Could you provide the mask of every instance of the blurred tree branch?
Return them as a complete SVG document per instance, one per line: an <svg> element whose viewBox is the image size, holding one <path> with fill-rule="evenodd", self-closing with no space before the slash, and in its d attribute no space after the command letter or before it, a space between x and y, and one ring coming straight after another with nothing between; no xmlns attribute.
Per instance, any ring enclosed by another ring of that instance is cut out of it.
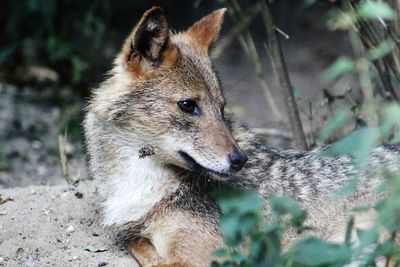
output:
<svg viewBox="0 0 400 267"><path fill-rule="evenodd" d="M269 7L269 5L266 0L262 0L263 5L262 8L262 15L268 36L268 42L266 46L267 53L269 54L274 70L280 83L285 102L287 112L293 136L294 144L295 148L305 150L308 148L307 143L295 98L293 94L293 87L290 80L279 39L278 33L276 31L272 16Z"/></svg>
<svg viewBox="0 0 400 267"><path fill-rule="evenodd" d="M245 27L241 33L238 37L239 42L248 57L253 65L259 81L260 85L263 90L265 98L267 103L271 109L273 114L281 125L283 124L283 118L278 108L274 98L269 87L264 74L265 72L256 48L255 43L251 34L248 27ZM229 13L232 19L236 25L236 27L240 27L239 25L245 24L245 19L243 16L243 12L237 0L229 0L224 3L229 7ZM258 4L255 5L261 8Z"/></svg>

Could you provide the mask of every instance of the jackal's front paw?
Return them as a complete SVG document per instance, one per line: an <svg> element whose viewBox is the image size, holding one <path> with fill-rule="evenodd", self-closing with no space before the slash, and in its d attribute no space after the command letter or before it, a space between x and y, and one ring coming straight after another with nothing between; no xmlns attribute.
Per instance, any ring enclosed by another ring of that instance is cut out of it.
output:
<svg viewBox="0 0 400 267"><path fill-rule="evenodd" d="M152 244L146 239L142 238L140 239L136 239L129 241L128 246L128 250L137 261L143 267L160 266L161 260L157 252Z"/></svg>

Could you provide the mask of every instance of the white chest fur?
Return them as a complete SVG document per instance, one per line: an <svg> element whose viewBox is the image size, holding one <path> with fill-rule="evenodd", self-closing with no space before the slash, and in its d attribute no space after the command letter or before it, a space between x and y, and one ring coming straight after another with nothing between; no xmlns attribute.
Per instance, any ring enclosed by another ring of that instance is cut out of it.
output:
<svg viewBox="0 0 400 267"><path fill-rule="evenodd" d="M118 165L112 168L110 176L105 179L99 184L99 188L105 199L104 205L105 225L121 225L130 222L136 221L143 217L148 212L165 196L178 188L178 182L171 179L168 170L157 164L152 160L151 156L143 159L138 158L137 154L132 151L122 151L116 161Z"/></svg>

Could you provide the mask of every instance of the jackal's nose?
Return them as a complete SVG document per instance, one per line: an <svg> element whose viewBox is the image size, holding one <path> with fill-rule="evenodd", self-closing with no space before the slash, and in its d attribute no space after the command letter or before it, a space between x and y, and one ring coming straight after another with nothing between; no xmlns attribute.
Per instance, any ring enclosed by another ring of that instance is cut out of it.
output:
<svg viewBox="0 0 400 267"><path fill-rule="evenodd" d="M245 163L247 162L248 158L246 155L239 151L236 151L236 150L229 154L229 160L231 165L230 165L232 170L237 171L241 170Z"/></svg>

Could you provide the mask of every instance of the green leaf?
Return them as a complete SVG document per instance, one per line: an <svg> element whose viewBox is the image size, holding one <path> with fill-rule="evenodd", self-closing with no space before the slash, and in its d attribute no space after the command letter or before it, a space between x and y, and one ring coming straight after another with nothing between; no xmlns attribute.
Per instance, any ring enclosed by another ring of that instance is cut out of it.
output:
<svg viewBox="0 0 400 267"><path fill-rule="evenodd" d="M328 149L324 150L321 154L323 156L333 157L347 155L354 155L354 163L359 164L363 163L366 158L370 153L373 149L379 139L380 135L379 130L375 128L361 128L357 130L331 145Z"/></svg>
<svg viewBox="0 0 400 267"><path fill-rule="evenodd" d="M72 70L72 82L77 83L81 80L82 74L84 67L84 65L82 61L79 57L75 56L73 56L71 60Z"/></svg>
<svg viewBox="0 0 400 267"><path fill-rule="evenodd" d="M364 248L378 241L379 235L375 229L369 229L365 230L361 229L358 229L357 232L358 239L359 245L362 248Z"/></svg>
<svg viewBox="0 0 400 267"><path fill-rule="evenodd" d="M11 46L4 48L0 51L0 64L4 63L7 59L9 59L12 54L15 53L17 46L15 45L11 45Z"/></svg>
<svg viewBox="0 0 400 267"><path fill-rule="evenodd" d="M357 241L353 247L353 259L357 257L358 266L375 266L375 259L377 255L373 248L376 248L378 246L377 241L378 243L379 235L375 229L371 228L369 229L357 229Z"/></svg>
<svg viewBox="0 0 400 267"><path fill-rule="evenodd" d="M358 6L357 11L358 16L364 19L378 19L376 18L386 19L390 20L395 18L395 13L388 3L381 1L364 1Z"/></svg>
<svg viewBox="0 0 400 267"><path fill-rule="evenodd" d="M199 8L199 7L203 0L195 0L193 4L193 6L195 9Z"/></svg>
<svg viewBox="0 0 400 267"><path fill-rule="evenodd" d="M387 174L386 186L388 190L388 194L387 198L377 205L379 222L390 232L400 232L400 174L394 175Z"/></svg>
<svg viewBox="0 0 400 267"><path fill-rule="evenodd" d="M231 260L238 262L240 262L246 260L246 257L237 251L233 251L230 256Z"/></svg>
<svg viewBox="0 0 400 267"><path fill-rule="evenodd" d="M354 27L354 24L356 20L356 15L351 12L340 12L336 10L333 10L329 13L331 17L328 21L327 24L329 29L334 30L348 30Z"/></svg>
<svg viewBox="0 0 400 267"><path fill-rule="evenodd" d="M221 190L217 190L211 194L216 198L223 213L229 213L233 211L235 212L244 213L252 211L257 211L261 209L263 202L261 198L257 193L249 191L233 189L223 189Z"/></svg>
<svg viewBox="0 0 400 267"><path fill-rule="evenodd" d="M352 211L357 212L365 212L369 211L375 207L372 205L364 205L362 206L358 206L354 208L351 209Z"/></svg>
<svg viewBox="0 0 400 267"><path fill-rule="evenodd" d="M322 79L324 82L328 82L332 81L340 76L341 76L346 73L350 72L355 68L355 64L354 63L350 58L344 56L340 56L327 70L326 69L322 75Z"/></svg>
<svg viewBox="0 0 400 267"><path fill-rule="evenodd" d="M228 257L227 256L229 255L229 251L225 249L218 249L216 250L211 254L215 257L222 258Z"/></svg>
<svg viewBox="0 0 400 267"><path fill-rule="evenodd" d="M296 215L300 213L301 212L301 208L300 207L296 202L291 199L287 197L279 196L271 196L270 201L273 214L277 216L283 216L289 214Z"/></svg>
<svg viewBox="0 0 400 267"><path fill-rule="evenodd" d="M226 244L234 247L239 245L242 241L243 237L240 231L239 223L239 219L238 216L226 215L221 218L220 223L220 227L222 231L224 234L224 239Z"/></svg>
<svg viewBox="0 0 400 267"><path fill-rule="evenodd" d="M25 252L23 248L18 248L16 252L16 259L19 261L25 261L26 259L26 257Z"/></svg>
<svg viewBox="0 0 400 267"><path fill-rule="evenodd" d="M362 257L359 257L361 262L369 262L371 261L370 257L372 256L372 251L365 254L366 250L370 250L371 246L371 245L375 244L378 240L379 236L378 232L374 229L370 228L372 229L357 229L357 240L356 245L353 249L353 257L359 255ZM366 264L365 265L361 264L360 266L371 266Z"/></svg>
<svg viewBox="0 0 400 267"><path fill-rule="evenodd" d="M289 249L287 256L290 266L326 266L343 265L351 260L351 250L346 246L329 243L323 240L312 237L308 237L301 239L297 240Z"/></svg>
<svg viewBox="0 0 400 267"><path fill-rule="evenodd" d="M300 232L309 228L302 226L307 217L307 213L302 209L300 207L296 202L291 199L286 197L276 196L271 195L270 199L271 209L273 214L278 218L280 218L286 215L290 215L290 224L295 230Z"/></svg>
<svg viewBox="0 0 400 267"><path fill-rule="evenodd" d="M381 58L393 50L395 46L395 43L392 41L394 40L384 40L386 41L382 41L378 46L373 48L368 51L368 58L371 60L375 60Z"/></svg>
<svg viewBox="0 0 400 267"><path fill-rule="evenodd" d="M303 4L302 2L303 8L308 8L315 4L317 1L318 0L303 0Z"/></svg>
<svg viewBox="0 0 400 267"><path fill-rule="evenodd" d="M323 142L325 142L334 132L336 130L343 126L350 118L351 114L347 109L341 109L332 116L324 126L321 131L319 135L319 139Z"/></svg>
<svg viewBox="0 0 400 267"><path fill-rule="evenodd" d="M392 257L392 259L397 259L397 261L399 260L400 256L400 247L393 240L389 239L390 240L386 240L381 244L379 246L376 250L375 253L377 255L383 255L388 257ZM396 266L398 267L399 262L398 261Z"/></svg>
<svg viewBox="0 0 400 267"><path fill-rule="evenodd" d="M355 192L358 187L359 183L359 179L358 179L355 177L348 177L350 178L345 181L344 181L343 185L331 195L330 196L332 201L336 201L350 196Z"/></svg>
<svg viewBox="0 0 400 267"><path fill-rule="evenodd" d="M258 216L258 213L250 212L252 213L247 213L240 215L239 220L239 225L242 235L248 235L255 231L258 227L258 225L260 221L260 216Z"/></svg>
<svg viewBox="0 0 400 267"><path fill-rule="evenodd" d="M100 245L89 245L84 249L91 252L103 252L108 250L108 248Z"/></svg>
<svg viewBox="0 0 400 267"><path fill-rule="evenodd" d="M297 88L299 87L293 86L292 85L291 89L293 96L297 99L301 99L302 97L300 90Z"/></svg>
<svg viewBox="0 0 400 267"><path fill-rule="evenodd" d="M383 108L382 114L383 120L383 121L380 126L380 130L382 135L386 138L389 138L390 134L394 133L393 132L396 128L400 128L400 122L399 118L400 110L400 105L398 104L391 104Z"/></svg>

